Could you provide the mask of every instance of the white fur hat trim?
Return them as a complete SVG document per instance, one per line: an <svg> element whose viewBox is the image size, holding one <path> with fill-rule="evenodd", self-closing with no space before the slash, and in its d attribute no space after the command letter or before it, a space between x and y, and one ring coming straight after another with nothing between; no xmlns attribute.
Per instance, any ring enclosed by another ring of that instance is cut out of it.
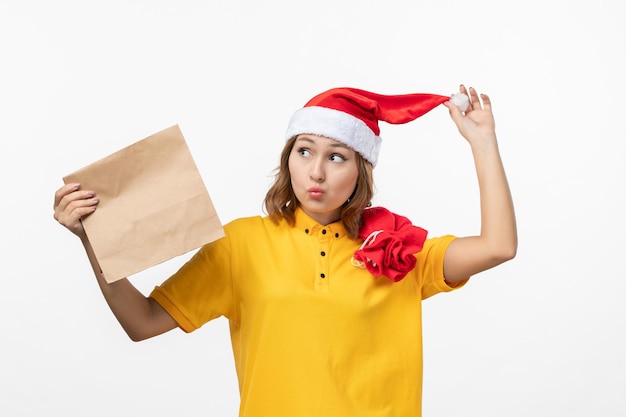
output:
<svg viewBox="0 0 626 417"><path fill-rule="evenodd" d="M286 134L287 140L300 134L309 134L327 137L344 143L360 154L374 166L376 166L382 142L381 137L374 134L372 130L361 120L347 113L329 108L316 106L309 106L297 110L290 120Z"/></svg>

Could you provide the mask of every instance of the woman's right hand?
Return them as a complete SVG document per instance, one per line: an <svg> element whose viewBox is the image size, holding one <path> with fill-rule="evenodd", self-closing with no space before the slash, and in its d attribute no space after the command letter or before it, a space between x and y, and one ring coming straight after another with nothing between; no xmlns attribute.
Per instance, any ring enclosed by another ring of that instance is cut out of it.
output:
<svg viewBox="0 0 626 417"><path fill-rule="evenodd" d="M85 190L80 190L80 184L73 183L65 185L56 191L54 202L54 217L57 221L82 239L86 236L81 221L81 219L95 211L99 200L93 191Z"/></svg>

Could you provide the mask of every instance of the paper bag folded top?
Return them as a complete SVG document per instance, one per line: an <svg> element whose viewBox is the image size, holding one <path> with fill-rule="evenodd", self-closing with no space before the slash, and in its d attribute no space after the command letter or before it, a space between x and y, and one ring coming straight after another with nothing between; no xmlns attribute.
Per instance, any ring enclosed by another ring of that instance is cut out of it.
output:
<svg viewBox="0 0 626 417"><path fill-rule="evenodd" d="M224 236L223 228L215 209L179 127L175 125L126 147L63 178L64 183L80 183L82 189L93 190L99 199L98 210L83 219L83 226L106 281L111 283L190 251Z"/></svg>

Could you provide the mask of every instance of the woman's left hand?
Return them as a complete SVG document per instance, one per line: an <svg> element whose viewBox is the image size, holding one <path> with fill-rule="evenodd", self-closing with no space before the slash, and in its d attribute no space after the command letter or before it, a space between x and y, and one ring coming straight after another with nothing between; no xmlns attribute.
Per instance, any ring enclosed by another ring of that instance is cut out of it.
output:
<svg viewBox="0 0 626 417"><path fill-rule="evenodd" d="M495 123L492 111L490 99L486 94L478 94L475 89L470 87L469 92L464 85L460 85L460 92L468 96L470 101L468 110L463 112L455 105L451 102L443 103L449 110L452 119L456 125L461 135L471 144L477 144L478 141L496 141L495 127Z"/></svg>
<svg viewBox="0 0 626 417"><path fill-rule="evenodd" d="M466 112L461 112L457 106L450 102L445 103L461 135L469 142L474 159L478 181L480 195L481 223L479 235L456 238L449 246L444 257L444 274L449 284L457 284L471 276L513 258L517 250L517 230L512 198L499 152L490 100L488 96L483 94L479 96L475 89L469 88L470 105ZM467 94L468 90L463 85L459 88L461 93Z"/></svg>

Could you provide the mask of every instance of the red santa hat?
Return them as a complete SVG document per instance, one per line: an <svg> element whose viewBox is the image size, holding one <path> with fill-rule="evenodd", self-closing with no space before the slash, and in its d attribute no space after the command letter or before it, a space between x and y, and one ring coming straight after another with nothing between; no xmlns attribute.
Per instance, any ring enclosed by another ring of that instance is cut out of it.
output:
<svg viewBox="0 0 626 417"><path fill-rule="evenodd" d="M441 104L451 100L465 112L469 101L464 94L456 94L451 97L433 94L382 95L354 88L333 88L314 97L293 115L289 123L286 135L287 140L299 134L314 134L334 139L351 147L375 166L377 162L382 142L378 122L382 121L393 124L403 124L414 120Z"/></svg>

